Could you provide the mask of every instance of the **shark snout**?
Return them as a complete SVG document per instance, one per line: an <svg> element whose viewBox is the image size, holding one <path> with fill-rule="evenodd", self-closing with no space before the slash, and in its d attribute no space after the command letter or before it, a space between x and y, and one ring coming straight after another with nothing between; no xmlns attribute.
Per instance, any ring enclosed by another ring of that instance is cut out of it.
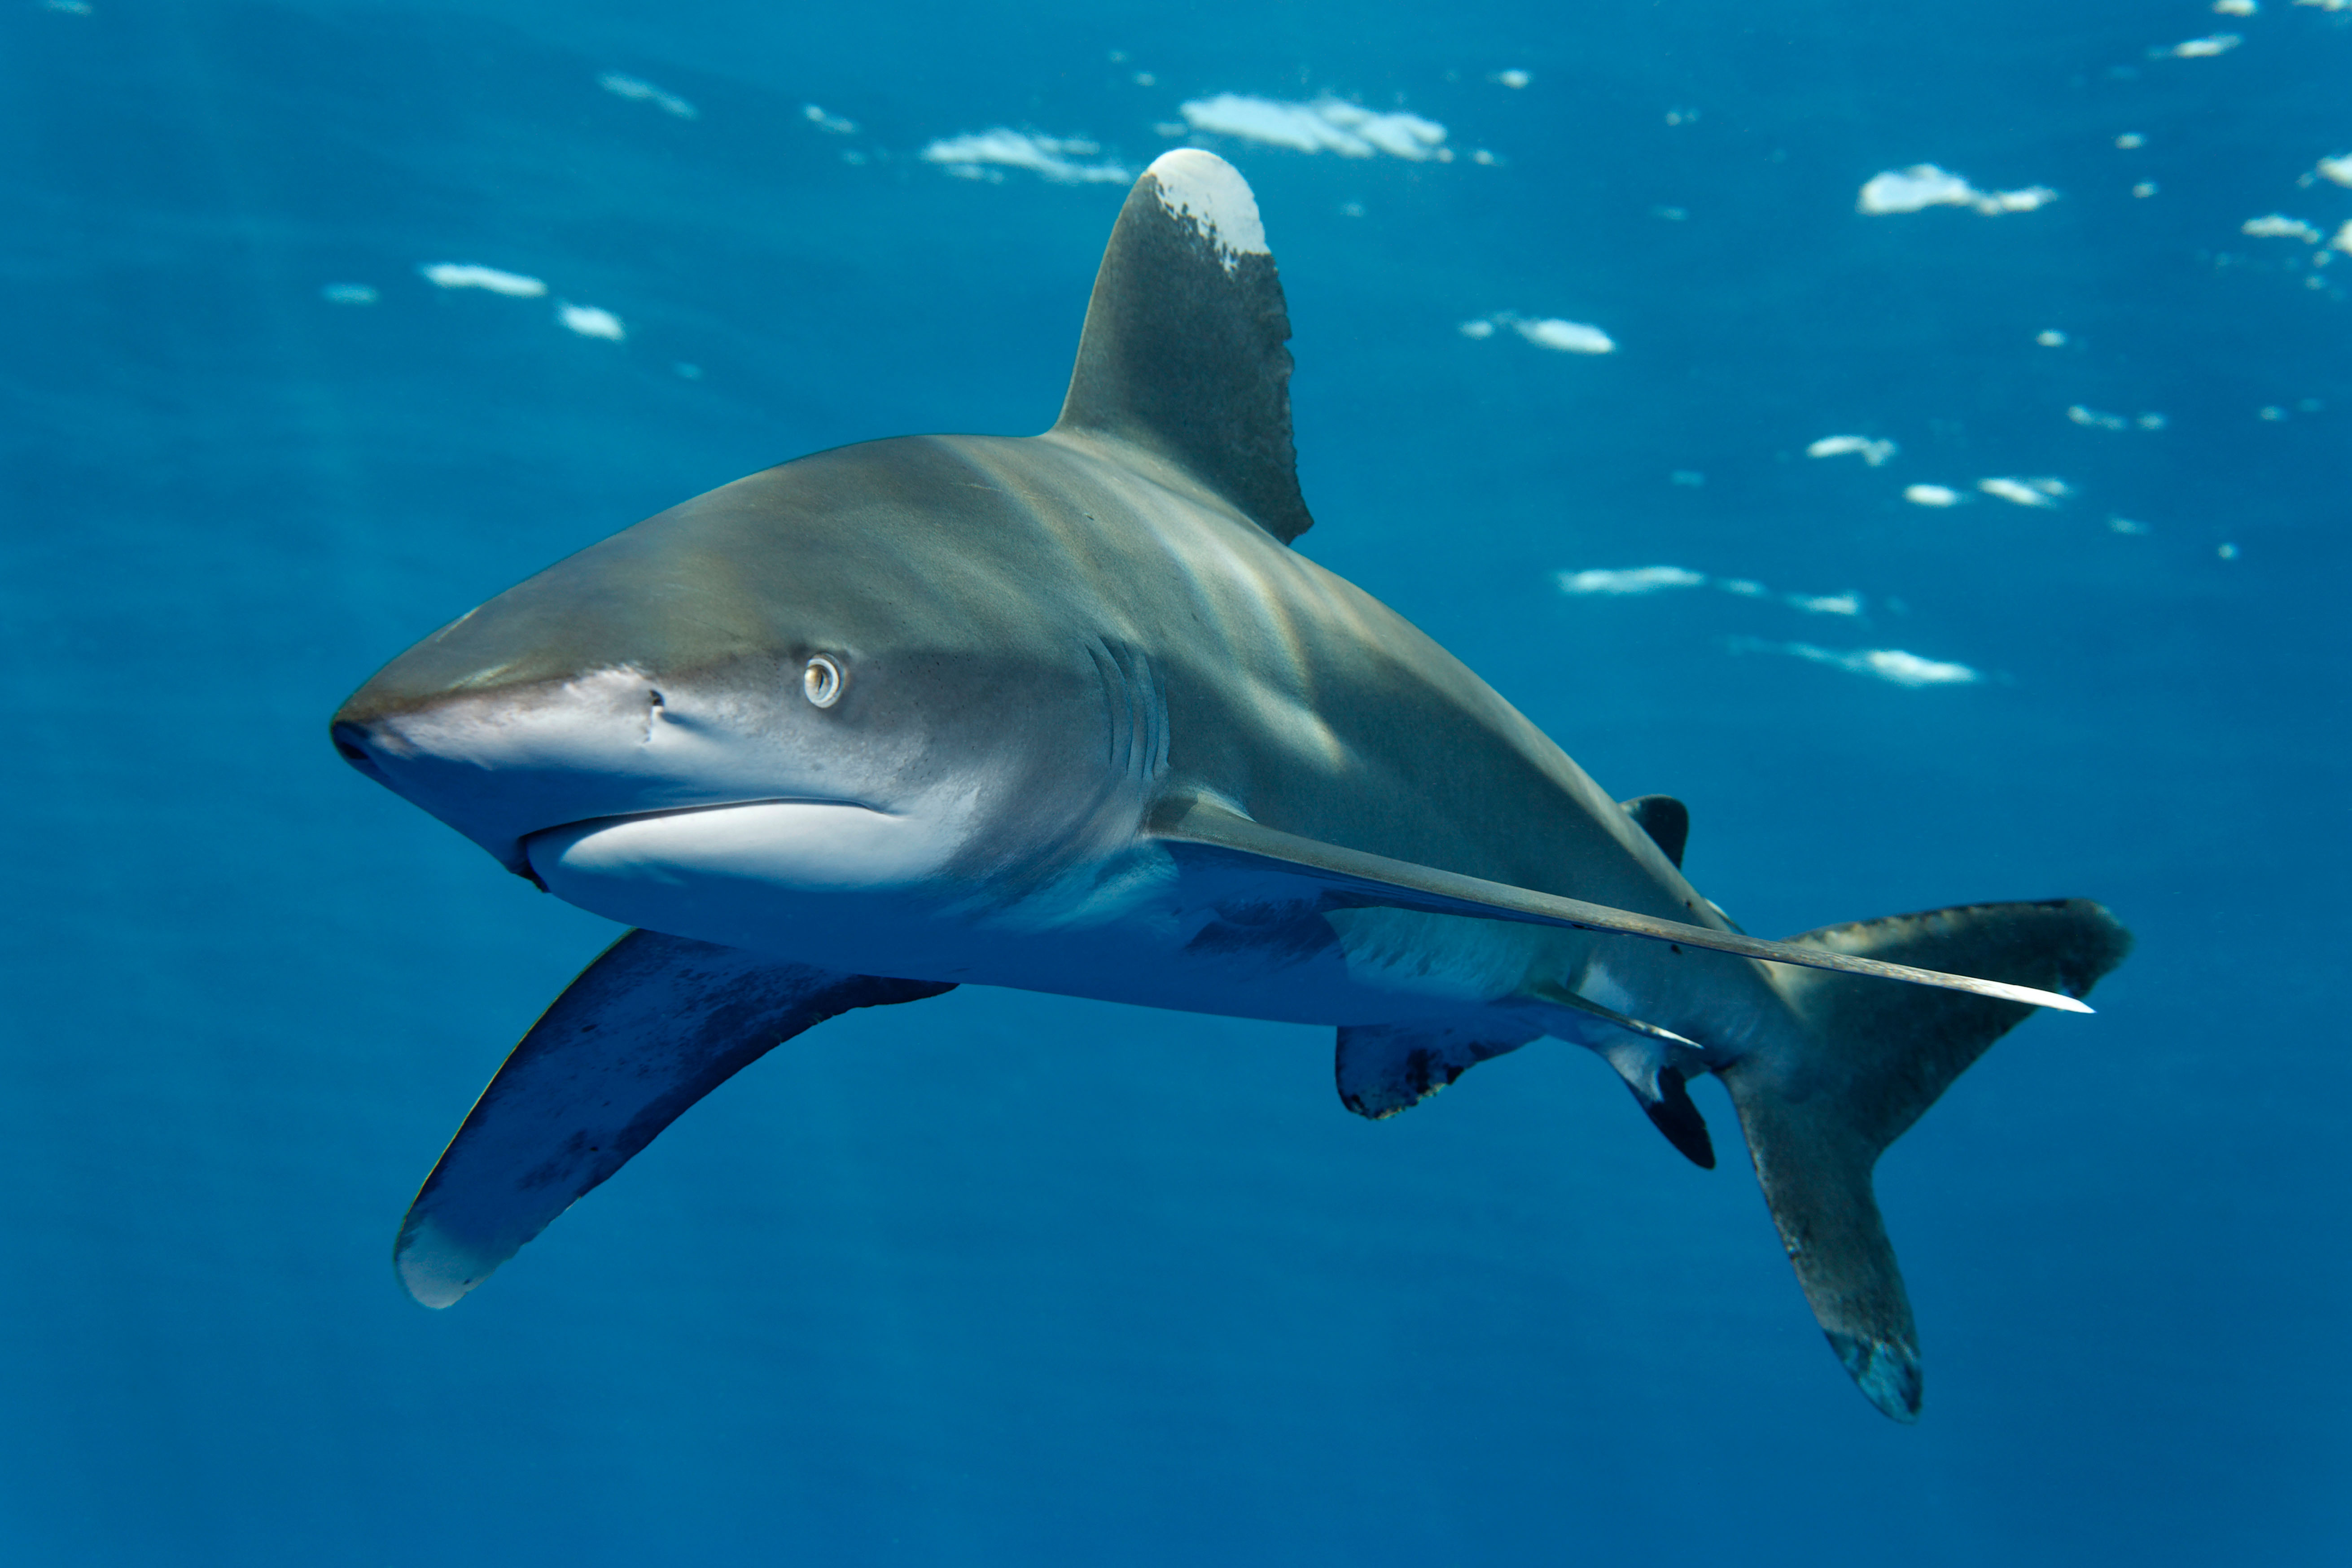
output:
<svg viewBox="0 0 2352 1568"><path fill-rule="evenodd" d="M475 841L510 870L529 875L529 837L567 824L825 792L808 791L768 737L731 719L725 704L665 687L641 670L623 667L516 689L450 692L401 701L380 701L363 689L331 722L331 740L347 763Z"/></svg>
<svg viewBox="0 0 2352 1568"><path fill-rule="evenodd" d="M339 718L331 724L331 738L337 752L358 771L380 783L389 784L369 744L370 735L364 726Z"/></svg>

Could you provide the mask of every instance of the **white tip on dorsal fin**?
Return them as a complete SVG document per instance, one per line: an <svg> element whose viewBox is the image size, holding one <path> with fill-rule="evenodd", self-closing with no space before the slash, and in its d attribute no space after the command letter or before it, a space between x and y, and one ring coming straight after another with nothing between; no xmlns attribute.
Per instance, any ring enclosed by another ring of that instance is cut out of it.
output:
<svg viewBox="0 0 2352 1568"><path fill-rule="evenodd" d="M1156 182L1160 202L1167 212L1193 226L1217 250L1228 273L1234 270L1244 255L1271 255L1253 192L1236 170L1219 156L1188 147L1161 154L1146 171Z"/></svg>
<svg viewBox="0 0 2352 1568"><path fill-rule="evenodd" d="M1221 496L1272 536L1288 543L1312 524L1297 481L1287 385L1292 367L1285 299L1254 195L1237 170L1212 153L1183 148L1162 155L1138 178L1114 227L1097 279L1058 433L1114 437L1150 450Z"/></svg>

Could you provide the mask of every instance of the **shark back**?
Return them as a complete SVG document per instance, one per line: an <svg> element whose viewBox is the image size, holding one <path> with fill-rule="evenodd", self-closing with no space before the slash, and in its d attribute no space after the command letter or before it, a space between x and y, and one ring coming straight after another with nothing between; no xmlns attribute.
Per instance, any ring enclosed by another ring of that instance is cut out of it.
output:
<svg viewBox="0 0 2352 1568"><path fill-rule="evenodd" d="M1254 195L1237 170L1209 153L1182 148L1156 159L1129 191L1100 264L1061 417L1043 440L946 437L946 443L1065 539L1059 581L1093 603L1111 639L1126 626L1164 683L1171 742L1169 790L1226 798L1272 826L1470 874L1714 925L1717 918L1652 839L1564 752L1476 675L1384 604L1287 548L1313 523L1297 482L1289 395L1293 361L1286 299Z"/></svg>

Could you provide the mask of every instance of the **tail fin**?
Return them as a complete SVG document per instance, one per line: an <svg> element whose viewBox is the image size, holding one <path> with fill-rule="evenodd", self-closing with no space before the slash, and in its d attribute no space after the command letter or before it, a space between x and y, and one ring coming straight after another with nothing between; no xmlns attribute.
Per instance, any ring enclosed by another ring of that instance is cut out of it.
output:
<svg viewBox="0 0 2352 1568"><path fill-rule="evenodd" d="M2034 1010L2025 1005L1962 993L1897 984L1829 971L1790 968L1776 975L1810 1029L1810 1046L1790 1058L1750 1057L1722 1069L1774 1220L1818 1321L1855 1383L1879 1409L1899 1422L1916 1420L1921 1380L1912 1312L1872 1191L1871 1173L1878 1156L1994 1041ZM2087 900L1969 906L1826 928L1790 939L1795 943L2082 995L2129 952L2131 935L2105 908Z"/></svg>

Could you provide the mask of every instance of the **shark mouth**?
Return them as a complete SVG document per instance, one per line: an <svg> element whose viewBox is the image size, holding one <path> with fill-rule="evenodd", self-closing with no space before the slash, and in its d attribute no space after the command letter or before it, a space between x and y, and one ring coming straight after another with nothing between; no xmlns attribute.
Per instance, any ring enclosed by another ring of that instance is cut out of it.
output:
<svg viewBox="0 0 2352 1568"><path fill-rule="evenodd" d="M862 803L840 799L771 798L591 818L534 831L520 840L520 858L541 886L569 903L629 924L719 942L770 917L832 896L903 892L933 882L959 847L960 836L950 824L929 814L889 812Z"/></svg>
<svg viewBox="0 0 2352 1568"><path fill-rule="evenodd" d="M545 891L551 890L534 862L534 855L551 853L559 859L565 848L594 835L635 824L656 822L757 807L822 807L890 816L885 809L845 798L815 796L777 795L614 813L571 820L523 833L499 858L516 874L526 878Z"/></svg>

